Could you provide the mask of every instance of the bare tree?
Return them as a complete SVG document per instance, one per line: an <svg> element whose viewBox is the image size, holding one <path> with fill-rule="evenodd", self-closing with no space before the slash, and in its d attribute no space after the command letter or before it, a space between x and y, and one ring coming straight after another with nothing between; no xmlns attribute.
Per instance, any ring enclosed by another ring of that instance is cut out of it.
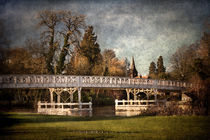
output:
<svg viewBox="0 0 210 140"><path fill-rule="evenodd" d="M59 55L59 58L57 62L57 73L62 73L65 68L64 62L67 55L67 54L71 55L73 50L73 46L77 45L81 38L83 28L84 30L85 28L85 16L80 14L74 13L73 13L70 11L63 11L59 12L61 19L61 20L64 26L63 30L59 33L63 36L63 45L61 49L61 51Z"/></svg>
<svg viewBox="0 0 210 140"><path fill-rule="evenodd" d="M0 67L1 65L0 73L7 73L7 64L6 64L8 60L7 60L9 48L10 42L8 39L7 33L6 30L6 25L3 23L5 23L1 18L0 20Z"/></svg>
<svg viewBox="0 0 210 140"><path fill-rule="evenodd" d="M114 51L110 49L105 49L103 53L103 64L104 70L103 75L118 76L125 76L126 72L126 64L125 60L119 60L116 56Z"/></svg>
<svg viewBox="0 0 210 140"><path fill-rule="evenodd" d="M27 51L29 54L31 56L25 59L28 59L30 63L26 66L30 69L30 73L35 74L46 74L47 72L46 65L45 56L47 52L46 48L36 40L32 39L27 39L29 40L26 40L24 47Z"/></svg>
<svg viewBox="0 0 210 140"><path fill-rule="evenodd" d="M187 80L189 78L189 74L190 74L192 70L191 71L191 66L194 58L196 57L195 50L197 48L197 44L193 44L189 46L183 46L177 49L177 51L172 55L170 60L172 65L173 71L172 73L173 77L179 80Z"/></svg>
<svg viewBox="0 0 210 140"><path fill-rule="evenodd" d="M55 39L56 35L56 27L60 21L60 17L58 16L57 12L49 10L44 10L46 11L41 11L38 15L39 21L40 19L39 26L44 28L42 32L42 36L44 40L44 44L46 44L49 48L48 52L46 56L46 65L48 72L49 73L53 74L54 73L54 69L53 60L55 54L56 48L58 45L58 41L57 43Z"/></svg>

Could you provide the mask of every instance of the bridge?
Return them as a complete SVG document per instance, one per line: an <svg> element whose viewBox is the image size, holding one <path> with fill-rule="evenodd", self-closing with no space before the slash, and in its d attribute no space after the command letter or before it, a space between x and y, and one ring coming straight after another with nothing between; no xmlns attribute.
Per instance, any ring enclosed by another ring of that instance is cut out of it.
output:
<svg viewBox="0 0 210 140"><path fill-rule="evenodd" d="M180 92L194 86L193 84L185 82L165 80L142 79L140 78L116 77L104 76L84 76L62 75L0 75L0 89L24 88L41 89L49 89L50 93L50 103L46 103L38 102L38 112L42 113L55 114L62 114L62 112L69 113L69 110L75 110L75 108L79 110L92 110L92 102L86 103L81 103L81 93L82 89L97 88L102 88L114 90L125 90L127 94L127 101L121 100L115 100L115 110L136 110L147 107L151 105L156 105L165 101L161 100L157 100L157 95L160 94L160 91L178 91ZM147 100L143 100L137 101L137 94L144 92L147 96ZM65 100L61 101L61 96L63 92L68 92L69 96L68 100L64 101ZM73 104L73 94L77 91L78 93L78 102ZM155 99L153 100L149 100L149 95L154 95ZM130 100L130 94L133 94L135 100ZM72 106L78 106L76 107L72 109ZM84 106L89 106L86 108L82 107ZM55 98L55 94L57 97Z"/></svg>
<svg viewBox="0 0 210 140"><path fill-rule="evenodd" d="M120 88L120 89L125 88L141 88L145 89L150 88L158 89L173 90L182 90L193 86L191 83L175 81L163 80L144 79L136 78L120 77L98 76L83 76L61 75L0 75L0 88L61 88L71 87L92 88L109 88L113 89Z"/></svg>

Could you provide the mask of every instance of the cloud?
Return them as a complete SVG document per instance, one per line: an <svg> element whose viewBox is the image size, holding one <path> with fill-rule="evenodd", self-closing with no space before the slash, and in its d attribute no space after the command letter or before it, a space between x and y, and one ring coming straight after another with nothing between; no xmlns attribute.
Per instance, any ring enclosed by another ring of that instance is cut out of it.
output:
<svg viewBox="0 0 210 140"><path fill-rule="evenodd" d="M86 20L89 25L93 25L98 38L98 42L103 51L104 48L114 49L118 57L122 58L126 57L130 60L133 55L136 61L136 67L141 74L147 74L149 65L151 61L157 61L158 56L163 55L165 66L169 66L170 55L176 51L176 48L184 44L188 45L197 41L201 37L203 21L210 15L209 11L210 7L208 0L194 1L189 1L191 0L183 1L179 0L174 2L170 1L156 1L158 0L140 1L135 0L127 1L111 1L113 0L105 1L68 1L64 0L51 2L47 1L35 0L30 2L25 0L26 1L11 1L5 4L1 10L0 17L4 19L9 27L8 32L12 40L14 45L21 45L27 37L39 37L40 32L36 27L37 21L35 17L38 11L45 9L68 10L75 11L87 16Z"/></svg>

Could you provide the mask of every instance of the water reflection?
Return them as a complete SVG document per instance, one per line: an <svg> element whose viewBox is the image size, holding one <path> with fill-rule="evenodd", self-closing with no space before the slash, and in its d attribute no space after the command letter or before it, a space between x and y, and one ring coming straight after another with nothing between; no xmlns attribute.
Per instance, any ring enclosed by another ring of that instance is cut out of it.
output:
<svg viewBox="0 0 210 140"><path fill-rule="evenodd" d="M96 117L105 117L122 116L135 116L140 114L142 112L138 111L115 111L115 107L113 106L93 106L93 110L91 111L72 111L71 114L65 114L65 111L64 114L58 114L61 115L78 116L88 116L93 117L91 116ZM32 113L37 113L37 110L35 109L15 109L11 110L11 112L15 112ZM53 115L52 113L51 115Z"/></svg>
<svg viewBox="0 0 210 140"><path fill-rule="evenodd" d="M97 107L93 107L92 117L93 116L103 116L107 117L108 115L108 117L113 116L133 116L140 115L141 112L139 111L115 111L115 107L113 106L101 106Z"/></svg>
<svg viewBox="0 0 210 140"><path fill-rule="evenodd" d="M96 107L93 106L92 116L105 116L106 117L115 116L115 107L113 106L94 106Z"/></svg>
<svg viewBox="0 0 210 140"><path fill-rule="evenodd" d="M129 110L125 111L117 111L115 112L115 116L128 116L126 117L132 116L136 116L141 114L141 112L139 111L132 111Z"/></svg>

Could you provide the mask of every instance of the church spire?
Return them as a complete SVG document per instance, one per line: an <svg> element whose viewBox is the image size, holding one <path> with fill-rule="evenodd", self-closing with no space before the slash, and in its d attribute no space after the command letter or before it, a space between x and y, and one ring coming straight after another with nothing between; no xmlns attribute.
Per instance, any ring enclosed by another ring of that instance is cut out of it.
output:
<svg viewBox="0 0 210 140"><path fill-rule="evenodd" d="M138 73L135 66L134 57L132 57L131 65L130 70L130 77L133 78L139 75L138 74Z"/></svg>

